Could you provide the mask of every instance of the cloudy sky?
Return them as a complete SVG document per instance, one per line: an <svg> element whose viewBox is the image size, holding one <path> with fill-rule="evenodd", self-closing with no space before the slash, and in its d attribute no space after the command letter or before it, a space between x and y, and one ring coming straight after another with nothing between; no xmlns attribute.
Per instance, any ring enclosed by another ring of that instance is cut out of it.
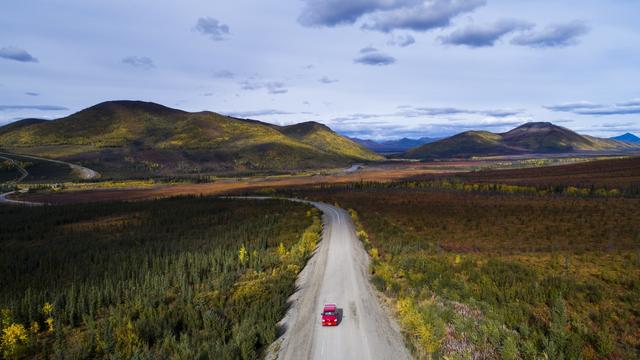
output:
<svg viewBox="0 0 640 360"><path fill-rule="evenodd" d="M610 136L629 131L640 133L640 4L635 0L257 0L160 2L156 0L22 0L3 3L0 22L0 125L25 117L58 118L106 100L133 99L152 101L191 111L207 110L281 124L313 120L322 122L347 135L378 139L403 137L442 136L470 129L505 130L527 121L551 121L587 134Z"/></svg>

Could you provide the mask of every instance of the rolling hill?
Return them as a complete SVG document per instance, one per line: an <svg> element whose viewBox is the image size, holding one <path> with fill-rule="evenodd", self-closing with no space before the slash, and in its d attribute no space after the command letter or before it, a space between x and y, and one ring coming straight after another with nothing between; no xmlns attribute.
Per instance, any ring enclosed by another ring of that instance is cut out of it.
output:
<svg viewBox="0 0 640 360"><path fill-rule="evenodd" d="M418 159L439 158L467 158L476 156L515 155L522 154L569 153L583 151L615 151L640 149L640 147L633 144L616 140L598 138L579 134L566 128L546 122L530 122L504 133L493 133L485 131L467 131L448 138L414 148L405 152L402 157Z"/></svg>
<svg viewBox="0 0 640 360"><path fill-rule="evenodd" d="M19 121L0 128L0 147L15 153L30 154L76 162L113 176L120 174L130 175L203 173L272 171L343 166L354 162L380 160L380 156L337 134L327 127L318 123L309 122L286 126L278 126L257 121L234 118L207 111L192 113L163 106L158 104L138 101L110 101L93 106L64 118L50 121L32 119Z"/></svg>

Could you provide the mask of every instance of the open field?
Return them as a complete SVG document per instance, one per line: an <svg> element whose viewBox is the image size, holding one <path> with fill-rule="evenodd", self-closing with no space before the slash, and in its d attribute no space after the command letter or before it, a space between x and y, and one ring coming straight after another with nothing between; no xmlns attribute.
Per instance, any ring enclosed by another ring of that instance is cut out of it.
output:
<svg viewBox="0 0 640 360"><path fill-rule="evenodd" d="M51 207L28 208L0 206L0 282L1 338L0 353L2 358L174 358L253 359L279 335L276 324L284 314L287 297L294 291L295 278L318 241L321 227L317 212L306 205L282 201L227 200L191 197L145 202L97 204Z"/></svg>

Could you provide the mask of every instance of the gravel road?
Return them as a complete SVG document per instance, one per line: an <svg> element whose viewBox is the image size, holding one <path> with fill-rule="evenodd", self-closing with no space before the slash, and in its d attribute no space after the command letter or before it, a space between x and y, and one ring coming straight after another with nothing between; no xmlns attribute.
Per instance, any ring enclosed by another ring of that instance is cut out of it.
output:
<svg viewBox="0 0 640 360"><path fill-rule="evenodd" d="M353 223L348 213L341 209L327 204L311 202L324 213L324 229L323 238L315 254L309 261L299 276L297 283L298 291L291 297L292 307L280 324L286 329L282 337L272 346L271 358L296 360L301 359L409 359L410 355L403 343L398 326L381 306L376 294L369 281L368 269L369 258L361 243L356 236ZM320 313L324 303L336 303L342 314L342 320L338 327L322 327L320 323Z"/></svg>

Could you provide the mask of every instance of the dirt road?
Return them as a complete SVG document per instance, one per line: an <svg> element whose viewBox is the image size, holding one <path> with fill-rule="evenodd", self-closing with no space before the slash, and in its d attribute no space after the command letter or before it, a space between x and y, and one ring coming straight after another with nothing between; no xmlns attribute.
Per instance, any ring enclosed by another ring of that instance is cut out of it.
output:
<svg viewBox="0 0 640 360"><path fill-rule="evenodd" d="M51 159L34 156L28 155L14 154L4 153L0 153L0 155L4 155L9 156L13 155L25 158L28 158L36 160L45 161L56 163L68 166L71 170L73 174L82 180L91 180L96 179L100 177L99 173L91 169L74 164L58 160Z"/></svg>
<svg viewBox="0 0 640 360"><path fill-rule="evenodd" d="M52 162L69 166L72 172L79 178L83 180L92 180L100 177L99 173L91 169L70 163L57 160L43 158L25 155L17 155L21 157ZM12 205L39 206L44 203L29 201L13 200L8 197L17 193L17 190L0 194L0 203ZM0 155L0 159L4 159L13 162L22 175L16 180L11 183L18 183L25 179L29 174L26 169L20 167L14 159ZM1 153L0 154L10 156L13 154Z"/></svg>
<svg viewBox="0 0 640 360"><path fill-rule="evenodd" d="M271 348L277 350L277 359L395 359L409 359L410 355L404 345L398 327L381 306L369 281L368 268L369 258L361 243L357 238L352 220L346 211L327 204L313 202L324 214L324 229L323 238L317 251L300 274L297 283L299 290L291 299L293 305L281 323L286 329L285 333ZM320 322L320 313L324 303L336 303L343 314L341 322L338 327L321 327Z"/></svg>

